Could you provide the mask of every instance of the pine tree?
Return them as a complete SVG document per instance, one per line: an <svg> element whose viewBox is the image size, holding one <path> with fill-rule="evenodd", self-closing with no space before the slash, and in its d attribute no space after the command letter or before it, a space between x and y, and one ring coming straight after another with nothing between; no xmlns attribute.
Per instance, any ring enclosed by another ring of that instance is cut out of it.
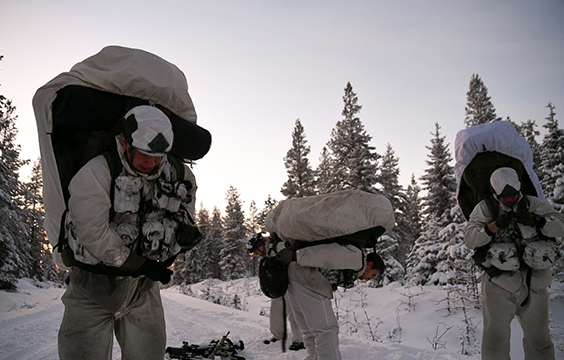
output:
<svg viewBox="0 0 564 360"><path fill-rule="evenodd" d="M548 131L545 135L541 145L542 153L541 160L542 158L543 180L544 180L543 189L547 198L549 199L562 196L559 194L555 194L556 184L561 177L563 172L560 167L564 164L564 131L559 128L558 120L556 118L555 107L550 101L547 106L549 110L549 114L546 118L546 122L543 126Z"/></svg>
<svg viewBox="0 0 564 360"><path fill-rule="evenodd" d="M462 245L462 233L461 218L456 211L456 182L453 167L448 164L452 161L452 157L445 142L445 137L441 136L439 124L436 122L431 145L426 147L430 152L428 156L426 174L421 177L423 188L428 193L423 199L421 215L424 222L422 234L416 241L408 257L408 278L416 284L439 283L445 283L450 280L451 273L451 255L466 257L467 254L457 253L458 252L448 253L443 249L451 247Z"/></svg>
<svg viewBox="0 0 564 360"><path fill-rule="evenodd" d="M266 216L267 218L268 213L278 205L278 202L269 195L268 196L266 200L265 200L263 208L259 213L257 217L257 221L259 226L259 231L257 232L262 232L266 231L265 226Z"/></svg>
<svg viewBox="0 0 564 360"><path fill-rule="evenodd" d="M324 146L321 153L319 160L319 164L316 171L317 177L316 183L317 185L317 194L325 194L330 192L338 187L338 182L333 175L333 160L326 146Z"/></svg>
<svg viewBox="0 0 564 360"><path fill-rule="evenodd" d="M309 163L308 156L310 152L310 148L307 144L304 129L299 119L296 119L295 126L292 135L292 148L289 150L284 158L288 179L283 185L281 189L281 193L288 198L294 198L315 195L315 174Z"/></svg>
<svg viewBox="0 0 564 360"><path fill-rule="evenodd" d="M533 155L533 169L539 178L541 184L544 182L543 177L544 174L542 170L542 150L540 145L535 138L540 135L540 131L536 130L537 125L535 121L530 119L516 126L517 131L527 140L531 148Z"/></svg>
<svg viewBox="0 0 564 360"><path fill-rule="evenodd" d="M477 74L473 74L471 78L469 89L467 93L466 117L464 121L467 127L483 124L498 120L491 99L488 95L488 91L480 77Z"/></svg>
<svg viewBox="0 0 564 360"><path fill-rule="evenodd" d="M225 212L226 214L224 221L224 236L222 242L222 248L220 251L220 260L219 264L221 269L223 280L233 280L247 276L246 267L246 263L247 257L245 240L247 233L244 224L245 220L242 208L242 203L237 190L231 185L226 196L227 204Z"/></svg>
<svg viewBox="0 0 564 360"><path fill-rule="evenodd" d="M378 181L377 174L377 163L379 159L379 155L375 152L375 148L369 144L372 138L365 130L361 120L357 116L363 106L357 104L358 100L356 95L353 91L352 85L348 82L345 88L345 93L343 97L344 104L344 108L342 112L343 120L338 121L331 133L331 138L327 144L330 154L331 164L333 172L334 181L330 182L329 192L350 188L362 190L369 192L376 192L375 185Z"/></svg>
<svg viewBox="0 0 564 360"><path fill-rule="evenodd" d="M249 208L249 215L246 219L245 224L245 228L248 230L249 234L255 234L260 232L261 227L259 223L259 215L258 210L254 201L251 201ZM256 276L258 271L258 264L259 258L249 255L247 262L247 267L248 271L251 275Z"/></svg>
<svg viewBox="0 0 564 360"><path fill-rule="evenodd" d="M0 94L0 255L0 289L14 290L17 286L17 278L26 277L31 277L35 266L30 242L28 238L29 231L24 220L30 216L22 200L26 194L23 185L19 179L18 170L28 162L20 159L20 147L14 143L17 134L15 108L10 100Z"/></svg>
<svg viewBox="0 0 564 360"><path fill-rule="evenodd" d="M51 246L48 240L43 221L45 214L42 196L43 184L41 164L40 159L37 159L32 168L30 181L25 184L26 190L24 200L25 207L29 216L25 221L29 229L29 237L32 262L31 277L41 281L49 280L52 281L60 281L59 271L53 261L52 250Z"/></svg>
<svg viewBox="0 0 564 360"><path fill-rule="evenodd" d="M209 240L207 250L208 248L207 256L208 254L209 259L206 263L205 268L207 273L211 274L211 278L221 279L220 257L220 253L222 245L222 241L225 233L224 220L221 212L219 208L215 207L213 208L211 218L211 225L208 236Z"/></svg>
<svg viewBox="0 0 564 360"><path fill-rule="evenodd" d="M376 250L384 260L387 266L387 270L384 274L382 285L402 279L405 273L406 255L406 250L410 249L405 244L404 237L407 231L405 214L407 210L407 199L402 187L399 183L398 179L399 175L399 162L391 145L387 144L386 152L382 157L380 181L381 187L380 192L391 201L394 212L396 222L396 226L381 237L376 245Z"/></svg>
<svg viewBox="0 0 564 360"><path fill-rule="evenodd" d="M421 187L417 184L416 179L414 174L412 174L410 184L407 189L406 194L408 205L406 217L409 224L409 234L408 236L412 244L421 234L422 226L420 218L421 208L421 200L419 195L421 191Z"/></svg>

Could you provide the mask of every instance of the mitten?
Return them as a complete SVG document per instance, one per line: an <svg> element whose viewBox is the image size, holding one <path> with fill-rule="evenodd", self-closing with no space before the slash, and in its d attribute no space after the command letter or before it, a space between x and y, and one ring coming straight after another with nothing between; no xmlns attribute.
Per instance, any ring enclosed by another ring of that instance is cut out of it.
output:
<svg viewBox="0 0 564 360"><path fill-rule="evenodd" d="M187 224L180 224L176 232L177 236L177 242L183 250L187 251L191 249L201 242L202 238L202 234L197 227Z"/></svg>
<svg viewBox="0 0 564 360"><path fill-rule="evenodd" d="M165 264L152 260L147 260L143 264L133 276L133 277L137 277L143 275L154 281L159 281L163 284L169 284L173 271L167 268Z"/></svg>
<svg viewBox="0 0 564 360"><path fill-rule="evenodd" d="M528 211L529 204L528 199L524 196L519 202L516 214L515 215L516 220L520 223L524 225L531 226L534 224L534 215Z"/></svg>
<svg viewBox="0 0 564 360"><path fill-rule="evenodd" d="M132 252L131 252L127 259L120 268L120 269L124 275L128 275L133 277L137 277L144 275L154 281L159 281L164 284L167 284L170 280L173 272L164 264L153 260L146 259Z"/></svg>
<svg viewBox="0 0 564 360"><path fill-rule="evenodd" d="M516 220L521 224L530 226L534 224L534 215L529 212L529 211L525 209L516 213L515 216Z"/></svg>
<svg viewBox="0 0 564 360"><path fill-rule="evenodd" d="M500 229L502 229L507 228L510 224L514 216L514 212L508 212L506 213L502 213L497 217L495 221L495 225Z"/></svg>

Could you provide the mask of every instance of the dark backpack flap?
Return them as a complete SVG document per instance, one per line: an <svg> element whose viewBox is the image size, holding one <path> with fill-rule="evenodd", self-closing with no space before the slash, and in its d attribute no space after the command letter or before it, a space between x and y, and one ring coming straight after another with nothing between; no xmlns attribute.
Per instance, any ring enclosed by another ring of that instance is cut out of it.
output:
<svg viewBox="0 0 564 360"><path fill-rule="evenodd" d="M272 257L263 257L259 263L259 282L261 290L264 294L266 296L272 299L279 298L285 295L288 288L288 266Z"/></svg>
<svg viewBox="0 0 564 360"><path fill-rule="evenodd" d="M535 188L525 169L523 163L519 160L510 156L494 151L486 151L476 155L464 171L460 186L458 197L458 202L466 219L469 219L471 213L476 205L484 199L487 199L493 196L490 185L490 175L497 169L501 167L510 167L516 170L522 185L521 192L527 195L540 196L536 192Z"/></svg>
<svg viewBox="0 0 564 360"><path fill-rule="evenodd" d="M296 250L312 246L323 244L337 243L341 245L353 245L359 248L364 248L368 249L374 247L378 239L386 230L383 226L377 226L375 227L359 231L355 233L334 238L319 240L313 242L303 241L294 241L291 247L292 250Z"/></svg>

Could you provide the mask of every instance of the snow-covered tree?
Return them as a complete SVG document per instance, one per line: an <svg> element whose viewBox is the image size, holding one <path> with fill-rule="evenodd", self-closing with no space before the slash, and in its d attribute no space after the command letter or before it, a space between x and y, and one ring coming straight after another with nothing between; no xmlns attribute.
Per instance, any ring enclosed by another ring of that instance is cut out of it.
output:
<svg viewBox="0 0 564 360"><path fill-rule="evenodd" d="M220 259L220 252L222 245L222 240L225 232L224 221L221 211L218 207L214 207L212 211L210 228L207 236L209 240L206 253L208 257L208 261L206 261L205 268L207 274L210 273L212 278L221 278L221 271L219 263Z"/></svg>
<svg viewBox="0 0 564 360"><path fill-rule="evenodd" d="M467 256L461 252L457 252L453 247L462 246L462 226L458 225L463 221L455 210L456 204L456 182L453 167L449 164L452 160L445 138L440 132L440 126L436 122L431 145L426 147L429 151L427 163L428 167L421 178L426 195L423 199L421 215L424 224L422 234L416 241L408 257L408 279L417 284L444 283L450 279L451 257ZM445 248L452 251L445 251Z"/></svg>
<svg viewBox="0 0 564 360"><path fill-rule="evenodd" d="M30 181L24 184L26 190L24 198L24 203L29 217L25 220L29 230L29 238L32 262L31 272L30 277L43 281L47 280L54 281L59 281L59 272L53 261L52 250L48 240L43 221L45 214L42 196L43 184L41 164L40 159L37 159L32 167Z"/></svg>
<svg viewBox="0 0 564 360"><path fill-rule="evenodd" d="M558 120L556 118L555 107L550 101L547 106L549 110L549 114L546 118L546 123L542 126L548 130L542 141L541 147L542 151L541 160L542 158L543 180L543 189L547 198L549 199L557 197L561 197L561 194L555 194L556 183L563 175L561 167L564 163L564 130L559 128Z"/></svg>
<svg viewBox="0 0 564 360"><path fill-rule="evenodd" d="M31 217L22 200L25 196L23 185L19 179L18 170L28 162L20 159L20 146L15 144L17 132L15 124L16 119L15 108L10 100L0 94L0 255L0 289L16 289L17 278L26 277L31 277L35 267L31 245L28 237L29 231L24 220Z"/></svg>
<svg viewBox="0 0 564 360"><path fill-rule="evenodd" d="M338 121L331 133L331 137L327 145L328 149L330 153L331 165L333 172L334 181L323 181L330 184L329 192L350 188L362 190L370 192L376 192L375 185L378 181L377 174L379 155L375 152L375 148L370 145L371 137L366 131L360 119L357 116L363 106L357 104L358 100L356 95L353 91L352 85L348 82L345 88L345 93L343 97L344 104L344 108L342 112L343 120Z"/></svg>
<svg viewBox="0 0 564 360"><path fill-rule="evenodd" d="M245 217L242 208L242 202L236 189L231 185L226 194L227 205L225 210L224 227L224 235L222 241L222 247L220 251L220 259L219 263L223 280L233 280L247 276L246 265L248 257L245 241L246 241L247 230L244 225L245 221Z"/></svg>
<svg viewBox="0 0 564 360"><path fill-rule="evenodd" d="M406 216L407 221L409 225L409 230L408 239L410 239L411 244L408 249L410 249L415 240L420 236L422 230L422 226L420 216L421 210L421 200L420 195L421 189L417 182L414 174L412 174L410 183L407 188L406 192L406 196L408 205ZM408 252L406 250L406 255Z"/></svg>
<svg viewBox="0 0 564 360"><path fill-rule="evenodd" d="M478 125L498 120L495 111L495 109L488 94L488 90L481 79L477 74L473 74L470 81L469 89L467 93L466 117L464 121L467 127Z"/></svg>
<svg viewBox="0 0 564 360"><path fill-rule="evenodd" d="M310 152L310 148L307 143L304 129L299 119L296 119L295 126L292 135L292 146L284 158L284 163L286 168L288 179L283 185L281 189L281 193L288 198L294 198L315 195L315 173L310 164L308 158Z"/></svg>
<svg viewBox="0 0 564 360"><path fill-rule="evenodd" d="M269 194L266 200L265 200L263 208L259 213L257 219L257 220L259 227L259 231L256 232L261 232L266 231L265 226L265 221L268 213L278 205L278 201L272 198Z"/></svg>
<svg viewBox="0 0 564 360"><path fill-rule="evenodd" d="M542 170L542 150L540 145L536 139L536 137L540 135L540 131L536 129L537 125L534 120L530 119L526 121L521 123L521 125L516 125L516 128L520 135L522 135L528 142L531 147L533 155L533 168L535 172L539 178L540 182L543 183L543 176L544 174Z"/></svg>
<svg viewBox="0 0 564 360"><path fill-rule="evenodd" d="M245 227L250 234L255 234L261 232L261 226L259 223L259 214L258 210L254 201L251 201L249 208L249 215L246 219L245 223ZM247 267L250 275L256 275L258 270L258 261L259 261L258 257L249 256L247 262Z"/></svg>
<svg viewBox="0 0 564 360"><path fill-rule="evenodd" d="M405 274L406 252L409 248L405 243L404 237L408 229L405 216L407 209L407 201L405 193L398 180L399 174L399 162L391 145L387 143L387 148L385 153L382 157L380 181L382 195L386 196L390 201L394 210L396 226L381 237L376 245L376 250L386 263L387 269L383 277L384 283L401 280Z"/></svg>
<svg viewBox="0 0 564 360"><path fill-rule="evenodd" d="M333 175L333 160L330 153L326 146L323 146L321 154L319 160L319 164L316 171L317 179L316 183L317 185L317 194L324 194L328 193L337 188L338 182Z"/></svg>

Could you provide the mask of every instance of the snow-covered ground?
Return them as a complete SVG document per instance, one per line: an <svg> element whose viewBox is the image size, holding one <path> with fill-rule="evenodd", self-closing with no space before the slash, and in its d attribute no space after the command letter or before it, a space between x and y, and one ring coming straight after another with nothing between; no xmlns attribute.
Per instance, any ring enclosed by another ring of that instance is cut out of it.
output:
<svg viewBox="0 0 564 360"><path fill-rule="evenodd" d="M447 292L440 287L400 287L396 283L380 289L367 288L361 284L357 288L336 294L340 323L340 348L344 359L429 360L480 359L478 352L482 326L480 312L469 306L466 318L470 326L463 326L464 312L460 309L449 314L447 310ZM248 359L274 359L297 360L305 357L305 350L282 353L280 343L265 345L262 341L271 337L268 327L269 300L260 293L255 277L229 282L208 280L186 288L173 287L162 291L167 322L168 346L180 347L185 340L191 344L207 344L230 331L229 338L235 343L242 339L246 348L238 354ZM57 333L63 312L63 306L60 299L65 289L43 284L37 288L31 280L20 280L18 292L0 292L0 359L26 360L57 359ZM551 327L558 360L564 359L564 284L554 283L551 289ZM512 359L522 359L521 334L518 323L514 321L512 329ZM475 341L460 342L463 329L474 328ZM115 344L113 359L121 359L119 347ZM463 342L466 348L472 355L461 355Z"/></svg>

